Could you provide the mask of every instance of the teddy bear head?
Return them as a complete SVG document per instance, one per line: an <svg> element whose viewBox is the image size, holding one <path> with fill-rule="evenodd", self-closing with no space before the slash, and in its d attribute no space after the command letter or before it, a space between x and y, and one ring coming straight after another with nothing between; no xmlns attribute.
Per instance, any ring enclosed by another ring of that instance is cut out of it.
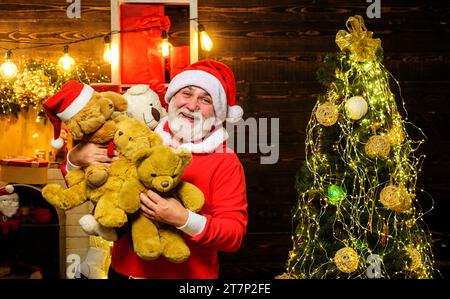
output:
<svg viewBox="0 0 450 299"><path fill-rule="evenodd" d="M148 149L143 149L138 152L134 158L134 162L136 166L138 178L145 187L147 188L156 190L160 192L166 192L176 187L180 181L187 165L191 162L192 156L189 152L181 150L176 151L169 147L161 145Z"/></svg>
<svg viewBox="0 0 450 299"><path fill-rule="evenodd" d="M165 109L162 106L157 93L152 90L148 85L144 84L135 85L128 89L124 95L128 103L127 113L129 116L142 121L147 124L150 129L155 129L159 122L161 118L165 116L167 113Z"/></svg>
<svg viewBox="0 0 450 299"><path fill-rule="evenodd" d="M65 123L74 140L80 140L91 141L92 134L99 130L103 125L115 115L115 112L124 112L127 108L127 101L122 95L112 92L95 92L92 97L83 109L82 109ZM112 134L105 134L109 136L113 136L114 131Z"/></svg>
<svg viewBox="0 0 450 299"><path fill-rule="evenodd" d="M117 130L114 136L114 143L116 148L123 156L131 161L138 151L145 148L150 148L154 146L162 144L162 141L158 134L152 131L146 124L139 120L131 118L126 115L121 115L115 118L115 122Z"/></svg>

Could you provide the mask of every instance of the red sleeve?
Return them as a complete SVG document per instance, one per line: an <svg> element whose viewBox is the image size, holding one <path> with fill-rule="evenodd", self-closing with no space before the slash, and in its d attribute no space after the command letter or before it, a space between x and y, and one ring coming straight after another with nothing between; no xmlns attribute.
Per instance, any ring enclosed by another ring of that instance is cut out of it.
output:
<svg viewBox="0 0 450 299"><path fill-rule="evenodd" d="M205 227L201 233L195 237L191 237L192 240L206 247L213 247L220 251L229 252L237 251L241 246L246 230L248 220L245 178L243 167L235 155L233 160L225 160L215 173L211 181L212 210L211 214L203 214L207 219Z"/></svg>
<svg viewBox="0 0 450 299"><path fill-rule="evenodd" d="M66 169L67 163L67 157L61 164L60 168L62 173L64 177L67 175L67 167Z"/></svg>

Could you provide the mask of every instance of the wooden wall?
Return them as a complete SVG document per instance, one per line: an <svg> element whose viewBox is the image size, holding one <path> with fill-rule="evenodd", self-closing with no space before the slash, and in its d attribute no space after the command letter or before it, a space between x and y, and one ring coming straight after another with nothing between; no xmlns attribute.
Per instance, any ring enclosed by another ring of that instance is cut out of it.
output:
<svg viewBox="0 0 450 299"><path fill-rule="evenodd" d="M199 0L199 19L213 39L216 46L210 54L201 53L201 57L210 57L227 63L234 70L238 85L238 101L244 108L246 117L280 118L280 159L276 165L259 165L260 154L240 154L245 169L248 189L249 217L248 233L243 246L236 254L221 254L223 278L271 278L283 271L288 251L291 247L291 211L297 200L294 184L295 173L304 158L305 129L318 94L325 90L316 82L315 75L325 55L338 50L334 42L336 32L343 28L347 17L356 14L364 15L368 4L362 0L337 1L325 0L284 0L248 1L233 0L221 1ZM366 25L378 37L382 39L386 66L399 81L410 120L425 131L429 141L420 150L428 156L419 177L418 185L434 198L434 209L426 218L429 228L435 232L437 265L445 272L449 267L450 254L440 245L449 243L450 179L448 173L450 162L449 146L450 90L450 34L449 30L450 2L421 0L400 0L396 1L382 1L381 19L367 20ZM31 41L36 38L57 42L109 31L109 0L82 0L82 19L72 20L65 17L66 2L59 0L43 0L35 1L17 0L0 3L0 46L11 46L8 41ZM77 45L72 48L80 57L101 60L102 40ZM26 54L51 58L60 56L60 48L54 47L34 51ZM185 37L187 33L174 27L170 37ZM422 194L423 204L428 205L428 198Z"/></svg>

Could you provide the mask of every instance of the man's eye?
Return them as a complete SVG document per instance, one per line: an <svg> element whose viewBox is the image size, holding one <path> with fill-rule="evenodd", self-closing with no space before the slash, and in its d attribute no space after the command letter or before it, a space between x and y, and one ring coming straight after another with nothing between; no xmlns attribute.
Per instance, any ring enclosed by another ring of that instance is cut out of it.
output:
<svg viewBox="0 0 450 299"><path fill-rule="evenodd" d="M201 101L206 104L210 104L211 103L211 99L207 98L202 98Z"/></svg>
<svg viewBox="0 0 450 299"><path fill-rule="evenodd" d="M187 97L190 97L191 95L191 93L187 92L183 92L182 94Z"/></svg>

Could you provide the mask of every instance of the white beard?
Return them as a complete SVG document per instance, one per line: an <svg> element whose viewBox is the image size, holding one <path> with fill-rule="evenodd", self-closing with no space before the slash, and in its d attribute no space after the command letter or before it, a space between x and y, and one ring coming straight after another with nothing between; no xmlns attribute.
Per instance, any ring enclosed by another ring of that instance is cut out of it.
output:
<svg viewBox="0 0 450 299"><path fill-rule="evenodd" d="M169 104L168 113L168 124L170 129L176 138L182 140L183 143L188 142L194 142L200 140L206 136L211 130L215 123L216 119L214 115L207 117L203 116L200 111L191 112L186 108L181 108L177 109L174 105L174 99L172 99ZM193 124L187 119L183 117L180 113L182 113L194 119Z"/></svg>

